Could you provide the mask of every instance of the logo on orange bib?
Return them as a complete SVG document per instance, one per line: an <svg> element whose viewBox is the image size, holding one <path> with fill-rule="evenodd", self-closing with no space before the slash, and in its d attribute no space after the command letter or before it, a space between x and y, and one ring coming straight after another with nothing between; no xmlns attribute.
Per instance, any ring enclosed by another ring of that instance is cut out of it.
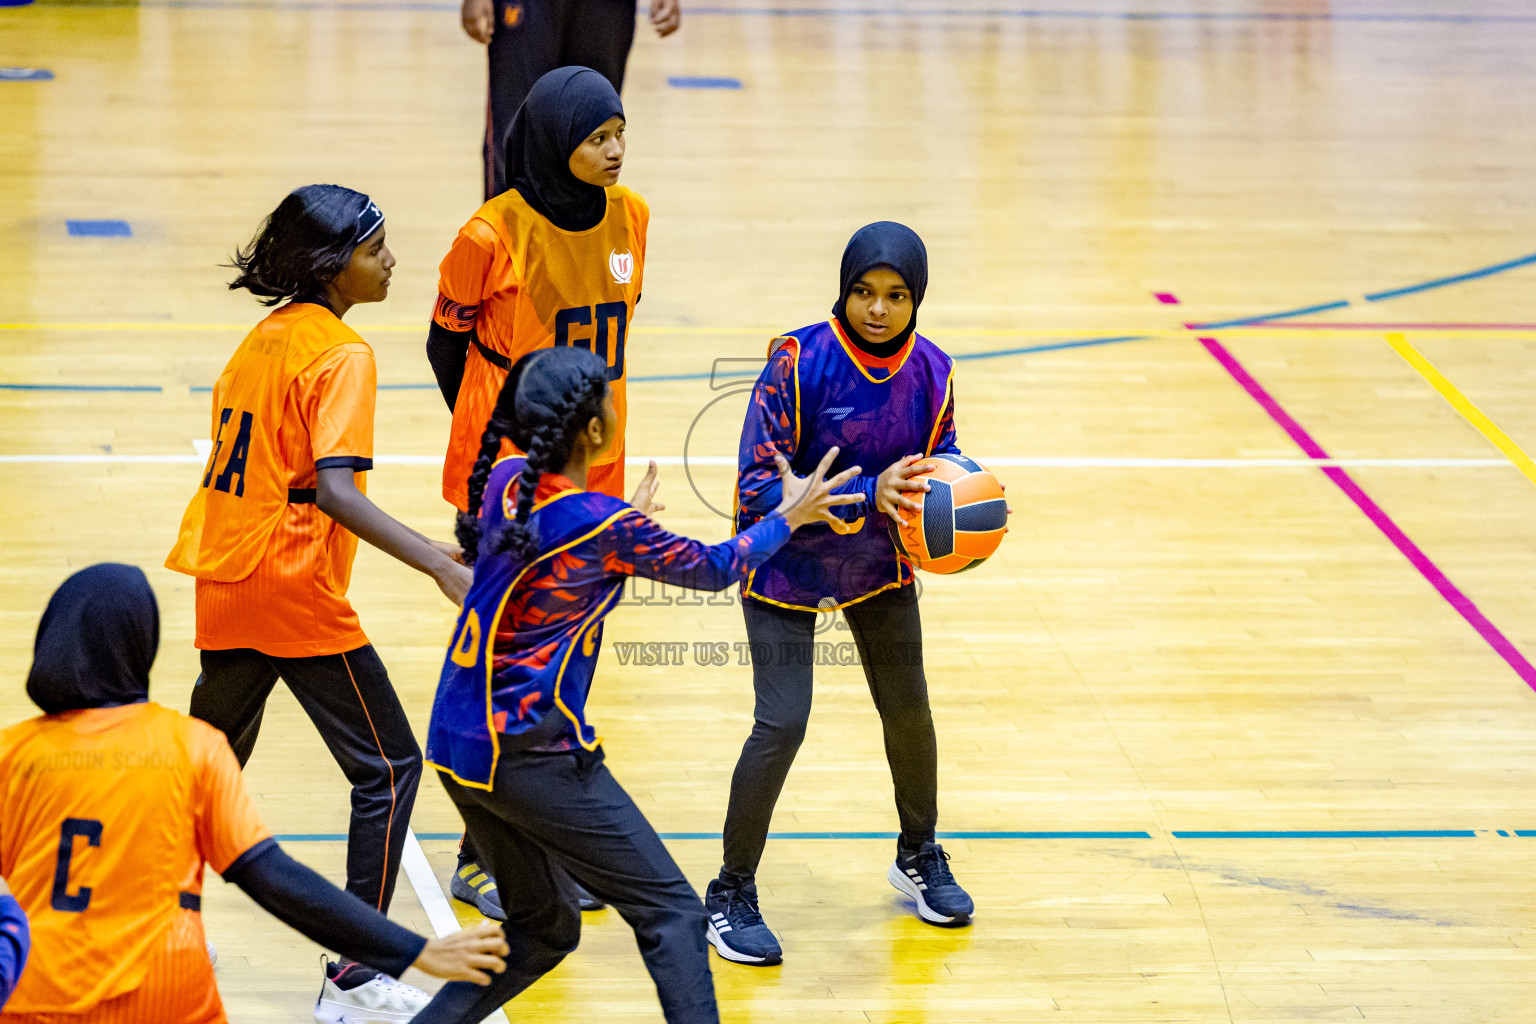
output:
<svg viewBox="0 0 1536 1024"><path fill-rule="evenodd" d="M620 253L613 249L609 257L609 268L616 284L630 284L634 270L634 259L630 251Z"/></svg>

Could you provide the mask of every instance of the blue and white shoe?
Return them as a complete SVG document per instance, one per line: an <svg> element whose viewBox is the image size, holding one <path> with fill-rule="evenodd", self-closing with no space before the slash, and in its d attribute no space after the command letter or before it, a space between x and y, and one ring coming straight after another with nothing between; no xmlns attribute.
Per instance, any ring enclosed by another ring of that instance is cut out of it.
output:
<svg viewBox="0 0 1536 1024"><path fill-rule="evenodd" d="M705 897L706 910L709 915L707 937L721 957L736 963L761 966L782 964L782 948L764 922L759 911L756 884L733 887L724 886L718 878L708 885Z"/></svg>
<svg viewBox="0 0 1536 1024"><path fill-rule="evenodd" d="M898 840L897 857L888 871L888 879L894 887L915 900L918 916L925 921L939 926L957 927L968 925L974 910L973 901L955 880L948 866L949 856L936 842L925 842L916 852L907 850Z"/></svg>

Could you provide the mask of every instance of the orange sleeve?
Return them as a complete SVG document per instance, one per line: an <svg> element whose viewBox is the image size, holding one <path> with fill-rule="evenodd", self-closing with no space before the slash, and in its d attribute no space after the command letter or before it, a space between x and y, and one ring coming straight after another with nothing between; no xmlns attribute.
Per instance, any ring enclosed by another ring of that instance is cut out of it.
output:
<svg viewBox="0 0 1536 1024"><path fill-rule="evenodd" d="M223 734L202 723L195 723L198 727L191 738L197 752L196 838L201 856L220 875L249 849L272 836L252 802L237 761Z"/></svg>
<svg viewBox="0 0 1536 1024"><path fill-rule="evenodd" d="M318 468L344 464L336 460L347 460L358 470L371 469L377 383L375 358L365 344L347 344L331 350L317 368L308 372L303 404L308 422L313 457Z"/></svg>
<svg viewBox="0 0 1536 1024"><path fill-rule="evenodd" d="M490 281L498 239L490 225L477 217L471 219L457 235L452 246L440 265L439 293L433 320L450 331L461 332L473 328L481 301L494 291Z"/></svg>

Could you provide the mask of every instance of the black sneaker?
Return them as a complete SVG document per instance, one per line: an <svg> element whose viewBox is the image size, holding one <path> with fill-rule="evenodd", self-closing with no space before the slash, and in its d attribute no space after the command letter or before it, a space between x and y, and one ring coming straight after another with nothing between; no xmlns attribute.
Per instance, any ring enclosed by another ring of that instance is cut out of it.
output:
<svg viewBox="0 0 1536 1024"><path fill-rule="evenodd" d="M506 921L506 916L500 901L496 881L474 861L460 863L450 881L450 893L454 898L475 906L484 917L499 921Z"/></svg>
<svg viewBox="0 0 1536 1024"><path fill-rule="evenodd" d="M973 901L955 880L947 865L950 856L935 842L925 842L917 851L909 851L898 841L898 853L886 876L893 886L915 900L918 916L926 922L942 926L959 927L969 924L974 910Z"/></svg>
<svg viewBox="0 0 1536 1024"><path fill-rule="evenodd" d="M761 966L782 964L782 949L764 922L759 911L756 884L728 888L717 878L708 885L705 897L706 910L709 915L707 937L722 958L738 963Z"/></svg>

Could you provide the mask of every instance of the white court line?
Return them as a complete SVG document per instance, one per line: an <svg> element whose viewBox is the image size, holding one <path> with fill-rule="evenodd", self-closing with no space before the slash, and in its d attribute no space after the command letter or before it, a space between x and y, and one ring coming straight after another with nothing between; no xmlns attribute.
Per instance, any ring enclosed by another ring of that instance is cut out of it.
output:
<svg viewBox="0 0 1536 1024"><path fill-rule="evenodd" d="M402 856L401 866L424 909L435 934L439 938L462 929L462 925L458 920L431 867L413 830L408 829ZM507 1024L507 1018L503 1010L499 1009L484 1019L497 1024Z"/></svg>
<svg viewBox="0 0 1536 1024"><path fill-rule="evenodd" d="M996 467L1050 468L1203 469L1287 469L1333 467L1429 468L1511 468L1503 458L1230 458L1000 457L974 456L977 462ZM0 454L0 464L204 464L208 454L204 453L130 454L91 453L80 454ZM635 456L626 458L626 464L643 466L652 458L661 466L734 467L738 462L733 456ZM441 466L441 455L379 455L374 458L375 465L412 465ZM211 441L193 442L204 449L211 449Z"/></svg>

